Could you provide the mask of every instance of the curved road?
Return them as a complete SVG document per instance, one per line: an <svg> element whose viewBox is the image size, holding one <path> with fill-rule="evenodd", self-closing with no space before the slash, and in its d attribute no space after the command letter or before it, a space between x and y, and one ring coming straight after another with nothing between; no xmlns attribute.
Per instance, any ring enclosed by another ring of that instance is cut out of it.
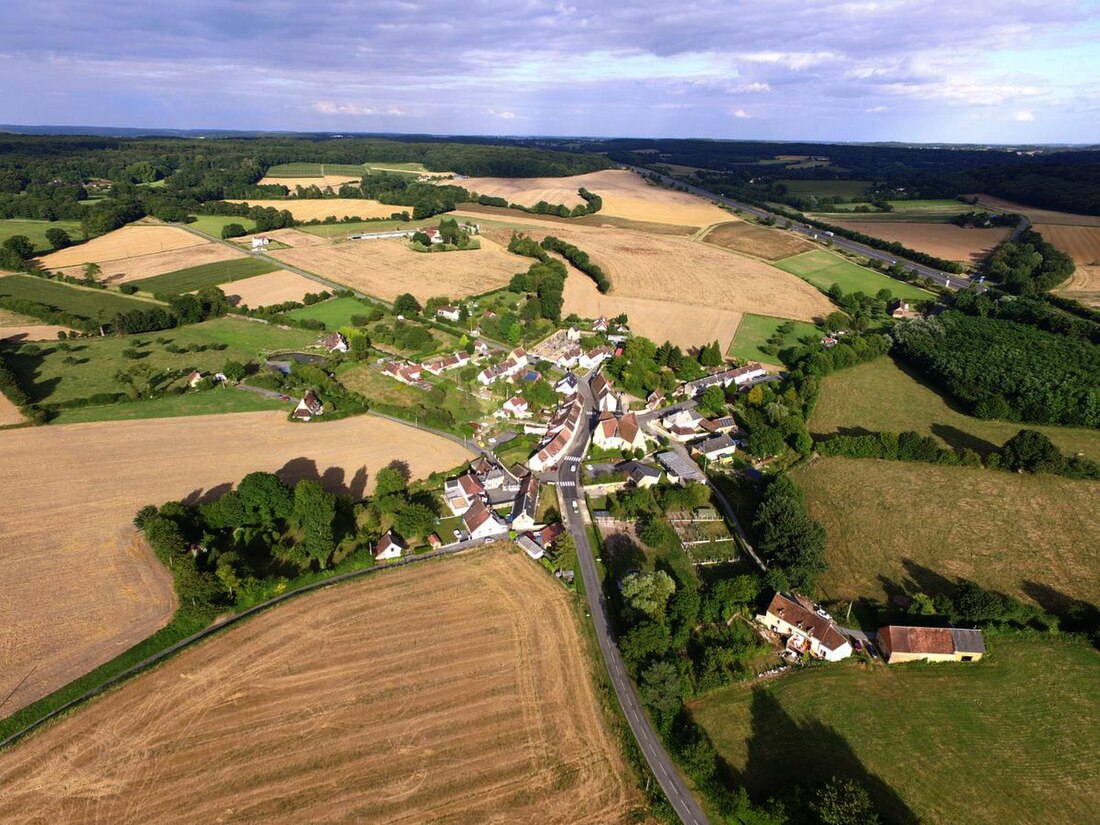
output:
<svg viewBox="0 0 1100 825"><path fill-rule="evenodd" d="M584 582L589 608L602 654L613 686L631 730L654 776L679 817L687 825L706 825L709 821L683 781L643 709L636 690L626 670L612 634L609 613L582 515L585 506L579 471L589 440L595 417L595 403L588 383L582 380L578 385L587 418L587 430L569 448L557 471L557 482L564 504L563 519L576 545L578 561Z"/></svg>

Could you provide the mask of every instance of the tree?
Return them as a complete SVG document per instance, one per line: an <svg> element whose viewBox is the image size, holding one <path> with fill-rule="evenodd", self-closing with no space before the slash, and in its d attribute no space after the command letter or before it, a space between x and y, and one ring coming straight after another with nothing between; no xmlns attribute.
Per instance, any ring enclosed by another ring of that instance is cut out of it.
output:
<svg viewBox="0 0 1100 825"><path fill-rule="evenodd" d="M700 410L706 414L716 416L721 414L725 408L725 394L723 389L720 385L714 384L705 389L698 405Z"/></svg>
<svg viewBox="0 0 1100 825"><path fill-rule="evenodd" d="M250 523L272 526L276 521L287 519L293 511L294 496L287 484L273 474L265 472L253 472L244 477L238 486L237 491Z"/></svg>
<svg viewBox="0 0 1100 825"><path fill-rule="evenodd" d="M639 692L643 701L657 718L659 727L665 728L679 712L682 706L684 689L683 680L675 665L670 662L662 660L650 665L642 674Z"/></svg>
<svg viewBox="0 0 1100 825"><path fill-rule="evenodd" d="M247 234L247 230L242 224L233 222L235 223L229 223L223 226L220 234L222 239L241 237Z"/></svg>
<svg viewBox="0 0 1100 825"><path fill-rule="evenodd" d="M1000 452L1001 466L1016 471L1022 470L1031 473L1044 472L1057 473L1065 466L1065 457L1046 435L1035 430L1023 429L1005 443Z"/></svg>
<svg viewBox="0 0 1100 825"><path fill-rule="evenodd" d="M723 360L721 348L718 342L716 340L711 344L703 347L699 355L699 363L705 367L715 367L722 364Z"/></svg>
<svg viewBox="0 0 1100 825"><path fill-rule="evenodd" d="M53 249L58 250L70 246L72 241L67 231L59 227L53 227L45 231L45 237Z"/></svg>
<svg viewBox="0 0 1100 825"><path fill-rule="evenodd" d="M406 476L397 468L392 465L379 469L375 476L375 496L384 496L396 493L405 494L407 485Z"/></svg>
<svg viewBox="0 0 1100 825"><path fill-rule="evenodd" d="M414 317L420 313L422 309L421 305L411 293L404 293L396 297L393 306L393 310L395 314L407 317Z"/></svg>
<svg viewBox="0 0 1100 825"><path fill-rule="evenodd" d="M665 626L657 622L645 620L640 622L620 638L619 647L625 662L632 672L636 673L650 659L660 657L668 652L670 645L668 630Z"/></svg>
<svg viewBox="0 0 1100 825"><path fill-rule="evenodd" d="M834 776L819 790L811 807L817 814L823 825L877 825L880 820L867 792L863 787L850 780Z"/></svg>
<svg viewBox="0 0 1100 825"><path fill-rule="evenodd" d="M96 280L102 271L100 266L97 263L91 262L85 264L83 268L83 275L85 280L90 281Z"/></svg>
<svg viewBox="0 0 1100 825"><path fill-rule="evenodd" d="M294 489L294 495L292 519L298 529L300 536L297 542L307 561L316 561L319 567L324 569L335 548L333 527L336 511L336 497L324 491L319 482L307 479L299 482Z"/></svg>
<svg viewBox="0 0 1100 825"><path fill-rule="evenodd" d="M776 476L770 484L754 519L754 527L759 537L758 547L769 562L780 567L793 587L800 590L809 590L827 567L825 560L826 536L824 528L809 515L799 490L787 475Z"/></svg>
<svg viewBox="0 0 1100 825"><path fill-rule="evenodd" d="M34 245L27 236L21 235L13 235L5 240L1 247L22 259L27 259L33 256L34 252Z"/></svg>
<svg viewBox="0 0 1100 825"><path fill-rule="evenodd" d="M426 536L434 529L436 522L436 515L429 507L417 503L408 503L398 513L395 520L395 525L399 533L407 537L420 536Z"/></svg>
<svg viewBox="0 0 1100 825"><path fill-rule="evenodd" d="M676 588L674 580L665 571L656 571L642 574L637 573L631 574L623 579L621 588L623 596L631 607L659 622L664 617L668 601Z"/></svg>
<svg viewBox="0 0 1100 825"><path fill-rule="evenodd" d="M229 379L235 381L243 380L247 374L247 370L244 364L235 360L227 360L222 370L223 374Z"/></svg>

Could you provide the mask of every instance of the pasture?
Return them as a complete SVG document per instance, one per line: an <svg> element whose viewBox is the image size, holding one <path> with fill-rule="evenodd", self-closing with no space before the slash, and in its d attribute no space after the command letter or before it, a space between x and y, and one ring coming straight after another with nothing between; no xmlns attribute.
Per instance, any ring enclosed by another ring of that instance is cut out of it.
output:
<svg viewBox="0 0 1100 825"><path fill-rule="evenodd" d="M326 329L330 330L351 324L351 316L356 315L365 315L370 312L370 308L361 303L356 298L346 298L333 299L294 310L288 313L289 317L300 319L310 319L324 322Z"/></svg>
<svg viewBox="0 0 1100 825"><path fill-rule="evenodd" d="M83 265L90 262L101 263L177 250L208 243L204 239L181 228L157 224L144 224L134 223L88 241L82 244L53 252L39 258L43 266L52 270Z"/></svg>
<svg viewBox="0 0 1100 825"><path fill-rule="evenodd" d="M301 221L322 220L333 216L338 220L348 217L369 218L381 217L388 218L394 213L411 212L413 207L380 203L371 199L340 198L316 199L291 198L284 200L228 200L229 203L246 203L252 207L272 208L282 211L289 211L295 219Z"/></svg>
<svg viewBox="0 0 1100 825"><path fill-rule="evenodd" d="M990 640L991 652L979 665L868 666L854 662L803 671L749 686L735 685L710 694L692 704L691 710L731 769L731 779L759 800L788 789L792 781L790 754L799 753L797 776L815 784L838 774L866 787L889 822L925 822L931 825L1001 825L1008 822L1038 822L1067 825L1090 819L1100 800L1100 739L1090 722L1100 716L1097 652L1085 643L1065 640L997 637Z"/></svg>
<svg viewBox="0 0 1100 825"><path fill-rule="evenodd" d="M968 578L987 588L1042 602L1041 591L1050 590L1065 596L1100 604L1100 511L1094 505L1100 498L1100 482L1069 479L1050 475L1020 475L1001 471L905 462L833 457L818 459L791 474L805 493L808 510L828 531L828 571L817 586L824 597L835 602L864 599L882 603L897 593L921 591L934 595L947 587L944 579Z"/></svg>
<svg viewBox="0 0 1100 825"><path fill-rule="evenodd" d="M514 551L491 549L455 559L390 571L293 600L201 644L0 756L0 781L7 788L0 815L36 818L39 814L113 821L130 816L146 821L238 819L271 822L332 821L397 822L455 821L626 822L640 800L605 723L592 678L592 667L570 597L545 572Z"/></svg>
<svg viewBox="0 0 1100 825"><path fill-rule="evenodd" d="M21 235L27 237L34 246L36 253L41 254L49 252L52 248L45 235L46 231L53 228L60 228L67 232L74 243L79 243L83 237L81 228L80 221L52 221L21 219L5 219L0 221L0 244L12 236Z"/></svg>
<svg viewBox="0 0 1100 825"><path fill-rule="evenodd" d="M799 277L821 290L826 291L836 282L845 293L860 291L872 296L882 289L888 289L894 297L912 300L928 300L934 296L922 289L861 266L825 250L816 250L778 261L773 265L784 271Z"/></svg>
<svg viewBox="0 0 1100 825"><path fill-rule="evenodd" d="M7 275L0 277L0 295L36 302L84 318L95 319L102 313L107 319L119 313L137 309L145 310L162 304L154 304L147 300L129 297L108 290L77 286L30 275Z"/></svg>
<svg viewBox="0 0 1100 825"><path fill-rule="evenodd" d="M216 238L221 238L222 229L228 224L239 224L250 232L255 230L256 224L252 219L244 217L215 215L194 215L187 225Z"/></svg>
<svg viewBox="0 0 1100 825"><path fill-rule="evenodd" d="M84 423L96 421L122 421L195 416L275 410L290 411L293 404L246 391L238 390L231 387L220 387L210 391L188 393L132 402L80 407L62 410L57 417L51 420L52 425Z"/></svg>
<svg viewBox="0 0 1100 825"><path fill-rule="evenodd" d="M1075 272L1066 283L1058 287L1055 291L1067 297L1072 298L1095 308L1100 308L1100 266L1077 266Z"/></svg>
<svg viewBox="0 0 1100 825"><path fill-rule="evenodd" d="M735 252L770 261L778 260L816 249L816 245L807 240L787 231L769 228L741 221L737 221L717 225L703 236L703 241Z"/></svg>
<svg viewBox="0 0 1100 825"><path fill-rule="evenodd" d="M807 336L821 338L822 332L813 324L769 316L745 314L727 351L727 355L746 360L777 363L779 358L766 352L762 349L773 336L779 335L785 340L780 349L796 345L800 338ZM788 323L794 327L791 332L781 335L778 329Z"/></svg>
<svg viewBox="0 0 1100 825"><path fill-rule="evenodd" d="M139 507L220 489L254 470L279 471L286 479L319 478L329 489L362 495L370 490L375 472L396 458L408 463L415 478L456 466L469 457L459 445L417 429L370 416L307 424L290 423L283 411L93 423L20 429L4 432L5 495L0 498L0 569L6 585L0 595L0 696L10 696L3 713L10 714L112 658L164 625L175 607L171 578L135 533L131 520Z"/></svg>
<svg viewBox="0 0 1100 825"><path fill-rule="evenodd" d="M290 301L300 302L306 294L321 292L326 288L316 282L289 271L280 269L275 271L233 282L232 286L223 288L230 300L235 305L256 308L284 303Z"/></svg>
<svg viewBox="0 0 1100 825"><path fill-rule="evenodd" d="M831 221L839 226L888 241L900 243L909 248L945 259L970 264L980 263L1002 242L1008 238L1012 230L1007 227L997 227L985 229L966 229L950 223L938 223L887 221L867 221L843 219Z"/></svg>
<svg viewBox="0 0 1100 825"><path fill-rule="evenodd" d="M196 291L205 287L229 283L274 271L277 266L263 259L247 257L240 257L223 261L191 267L140 280L129 281L141 290L151 293L180 294Z"/></svg>
<svg viewBox="0 0 1100 825"><path fill-rule="evenodd" d="M834 196L845 197L860 197L871 184L871 181L861 180L782 180L778 181L786 186L789 194L799 196L830 197Z"/></svg>
<svg viewBox="0 0 1100 825"><path fill-rule="evenodd" d="M1045 240L1072 257L1077 265L1100 265L1100 226L1070 226L1055 224L1033 226L1034 230L1040 233Z"/></svg>

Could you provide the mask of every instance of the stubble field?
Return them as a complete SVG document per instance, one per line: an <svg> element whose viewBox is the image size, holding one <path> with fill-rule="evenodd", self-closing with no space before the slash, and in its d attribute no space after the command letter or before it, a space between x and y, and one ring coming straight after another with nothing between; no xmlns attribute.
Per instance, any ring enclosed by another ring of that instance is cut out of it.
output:
<svg viewBox="0 0 1100 825"><path fill-rule="evenodd" d="M1055 291L1094 307L1100 308L1100 266L1078 266L1069 280Z"/></svg>
<svg viewBox="0 0 1100 825"><path fill-rule="evenodd" d="M296 187L300 186L305 187L316 186L321 189L331 187L336 193L344 183L354 183L358 185L362 179L362 175L327 174L323 176L303 177L290 177L278 175L264 177L259 181L259 185L284 185L292 192L296 191Z"/></svg>
<svg viewBox="0 0 1100 825"><path fill-rule="evenodd" d="M289 211L295 219L303 221L321 220L334 215L338 220L347 217L357 216L363 218L388 217L393 214L405 211L411 212L411 207L380 203L376 200L348 198L316 199L305 199L292 198L285 200L228 200L229 203L246 203L252 207L273 208L280 211Z"/></svg>
<svg viewBox="0 0 1100 825"><path fill-rule="evenodd" d="M624 822L639 801L605 725L591 679L591 668L568 595L543 571L516 552L494 549L468 556L391 571L292 601L205 642L0 756L0 817L26 820L282 822Z"/></svg>
<svg viewBox="0 0 1100 825"><path fill-rule="evenodd" d="M1012 232L1008 227L984 229L965 229L949 223L933 223L881 221L860 221L831 219L833 223L851 230L888 241L900 243L909 248L948 260L972 264L981 262Z"/></svg>
<svg viewBox="0 0 1100 825"><path fill-rule="evenodd" d="M192 496L235 482L253 470L279 471L290 480L318 476L329 489L369 490L375 472L395 458L407 461L415 478L456 466L468 457L460 445L412 428L369 416L305 425L289 423L280 411L85 424L11 430L0 435L5 462L5 495L0 498L0 568L5 585L0 592L0 697L14 692L3 707L4 716L47 694L125 650L166 623L174 607L170 577L136 538L131 521L139 506Z"/></svg>
<svg viewBox="0 0 1100 825"><path fill-rule="evenodd" d="M82 244L57 251L38 258L45 268L53 270L82 265L89 262L100 263L166 252L207 244L206 240L177 227L134 223Z"/></svg>
<svg viewBox="0 0 1100 825"><path fill-rule="evenodd" d="M17 424L23 421L23 417L16 405L0 392L0 427Z"/></svg>
<svg viewBox="0 0 1100 825"><path fill-rule="evenodd" d="M56 341L58 332L72 332L70 328L62 326L39 324L27 324L20 326L0 326L0 341L6 342L17 341L42 341L47 340Z"/></svg>
<svg viewBox="0 0 1100 825"><path fill-rule="evenodd" d="M1033 224L1045 224L1100 227L1100 216L1091 216L1045 209L1028 206L985 194L978 194L979 203L977 207L1000 212L1010 212L1026 215Z"/></svg>
<svg viewBox="0 0 1100 825"><path fill-rule="evenodd" d="M288 301L301 301L304 295L311 292L316 293L324 289L321 285L294 273L284 270L277 271L239 280L221 287L235 304L241 304L254 308L282 303Z"/></svg>
<svg viewBox="0 0 1100 825"><path fill-rule="evenodd" d="M189 268L240 259L244 256L223 244L205 241L193 235L198 243L190 246L170 251L137 255L99 262L101 273L97 279L102 283L114 284L127 283ZM83 263L58 269L64 274L79 277L83 276Z"/></svg>
<svg viewBox="0 0 1100 825"><path fill-rule="evenodd" d="M1044 239L1072 257L1077 265L1100 265L1100 226L1070 226L1054 224L1037 224L1033 228L1040 233Z"/></svg>
<svg viewBox="0 0 1100 825"><path fill-rule="evenodd" d="M816 245L790 232L770 228L739 221L735 221L716 226L704 236L703 240L707 243L741 253L771 261L777 260L815 249Z"/></svg>

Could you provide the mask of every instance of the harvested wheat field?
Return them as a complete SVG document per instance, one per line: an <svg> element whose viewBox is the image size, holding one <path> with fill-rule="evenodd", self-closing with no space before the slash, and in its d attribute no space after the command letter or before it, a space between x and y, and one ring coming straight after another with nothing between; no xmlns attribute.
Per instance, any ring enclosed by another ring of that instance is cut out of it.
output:
<svg viewBox="0 0 1100 825"><path fill-rule="evenodd" d="M593 220L602 215L646 222L693 226L699 227L732 220L730 213L698 197L649 184L634 172L622 170L605 170L583 175L558 178L468 178L459 183L468 190L480 194L500 197L525 206L532 206L541 200L571 207L584 202L576 192L581 186L600 196L603 202L601 211L594 215Z"/></svg>
<svg viewBox="0 0 1100 825"><path fill-rule="evenodd" d="M340 175L326 175L313 177L299 177L265 176L259 181L258 185L284 185L292 192L296 191L296 187L300 186L305 187L316 186L322 190L328 187L332 188L334 192L338 192L343 183L360 183L362 176Z"/></svg>
<svg viewBox="0 0 1100 825"><path fill-rule="evenodd" d="M2 393L0 393L0 427L21 423L24 419L18 407Z"/></svg>
<svg viewBox="0 0 1100 825"><path fill-rule="evenodd" d="M389 217L393 214L405 211L411 211L411 207L380 203L374 200L349 198L309 199L290 198L286 200L228 200L229 203L246 203L252 207L273 208L280 211L289 211L295 219L303 221L322 220L333 215L338 219L356 216L363 219Z"/></svg>
<svg viewBox="0 0 1100 825"><path fill-rule="evenodd" d="M1100 309L1100 266L1078 266L1068 282L1058 288L1055 292Z"/></svg>
<svg viewBox="0 0 1100 825"><path fill-rule="evenodd" d="M244 304L253 309L289 301L301 301L304 295L311 292L315 293L325 289L320 284L286 270L278 270L270 273L235 281L222 287L234 305Z"/></svg>
<svg viewBox="0 0 1100 825"><path fill-rule="evenodd" d="M482 236L480 249L448 252L424 253L412 251L404 240L379 240L324 242L315 246L270 251L271 257L382 299L390 300L407 291L423 302L429 297L445 295L455 299L488 291L506 285L514 274L527 270L532 260L508 253L504 246Z"/></svg>
<svg viewBox="0 0 1100 825"><path fill-rule="evenodd" d="M254 233L258 236L266 237L272 240L291 247L310 246L322 246L330 243L327 239L310 233L291 228L286 228L260 233ZM243 245L251 245L251 236L234 239L234 242Z"/></svg>
<svg viewBox="0 0 1100 825"><path fill-rule="evenodd" d="M5 485L0 501L0 575L6 584L0 591L0 698L16 691L2 709L5 715L45 695L116 655L165 624L173 609L173 592L168 574L136 538L131 521L139 506L198 495L237 481L252 470L281 471L286 478L318 477L331 489L348 489L358 496L369 488L374 472L395 458L408 462L415 477L456 466L469 456L459 445L417 429L370 416L302 425L288 422L283 412L257 412L178 418L93 423L23 429L2 433Z"/></svg>
<svg viewBox="0 0 1100 825"><path fill-rule="evenodd" d="M37 324L32 324L21 326L0 326L0 341L10 342L15 341L28 341L57 340L58 332L73 332L70 328L62 326Z"/></svg>
<svg viewBox="0 0 1100 825"><path fill-rule="evenodd" d="M1045 240L1072 257L1075 263L1081 265L1100 265L1100 226L1071 226L1052 224L1037 224L1033 228L1042 235Z"/></svg>
<svg viewBox="0 0 1100 825"><path fill-rule="evenodd" d="M1100 216L1092 216L1037 208L1017 203L1000 198L984 194L975 195L979 200L978 207L1000 212L1011 212L1024 215L1034 224L1048 224L1086 226L1100 226Z"/></svg>
<svg viewBox="0 0 1100 825"><path fill-rule="evenodd" d="M119 284L202 265L240 258L244 255L223 244L196 238L200 244L171 251L124 258L100 263L101 273L98 279L101 283ZM82 265L60 268L63 274L78 276L84 274Z"/></svg>
<svg viewBox="0 0 1100 825"><path fill-rule="evenodd" d="M205 239L177 227L149 224L131 224L81 244L53 252L38 259L46 268L53 270L93 262L101 264L105 262L176 250L208 243Z"/></svg>
<svg viewBox="0 0 1100 825"><path fill-rule="evenodd" d="M605 727L569 597L544 571L517 552L496 548L457 558L393 570L293 600L205 642L0 755L0 819L28 821L143 822L625 822L639 800Z"/></svg>
<svg viewBox="0 0 1100 825"><path fill-rule="evenodd" d="M970 263L979 263L992 252L995 247L1008 238L1012 230L1006 226L986 229L966 229L947 223L932 223L881 221L854 221L829 218L832 223L883 240L900 243L909 248L948 260Z"/></svg>
<svg viewBox="0 0 1100 825"><path fill-rule="evenodd" d="M816 245L788 231L773 229L740 221L733 221L718 225L704 235L703 240L707 243L740 253L767 260L778 260L815 249Z"/></svg>

